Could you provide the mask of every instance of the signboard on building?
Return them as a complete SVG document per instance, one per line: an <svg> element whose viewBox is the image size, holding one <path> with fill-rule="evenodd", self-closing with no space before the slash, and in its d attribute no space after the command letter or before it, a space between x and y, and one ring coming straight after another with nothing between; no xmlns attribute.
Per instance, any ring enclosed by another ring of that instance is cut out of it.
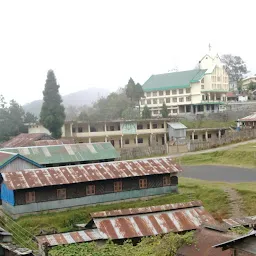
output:
<svg viewBox="0 0 256 256"><path fill-rule="evenodd" d="M222 112L227 110L226 107L226 105L219 105L219 112Z"/></svg>
<svg viewBox="0 0 256 256"><path fill-rule="evenodd" d="M123 134L136 134L137 132L137 123L132 122L128 123L128 122L126 123L121 123L121 130Z"/></svg>

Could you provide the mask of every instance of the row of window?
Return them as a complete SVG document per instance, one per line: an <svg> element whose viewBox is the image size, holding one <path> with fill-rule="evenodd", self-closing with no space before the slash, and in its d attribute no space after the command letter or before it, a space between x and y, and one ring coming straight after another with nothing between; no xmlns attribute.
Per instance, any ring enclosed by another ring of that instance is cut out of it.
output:
<svg viewBox="0 0 256 256"><path fill-rule="evenodd" d="M105 131L105 126L99 127L90 126L90 132L101 132ZM72 132L74 133L79 132L77 133L81 133L85 131L88 131L88 128L82 127L72 127ZM115 130L119 131L120 129L120 125L116 126L118 127L112 126L106 126L106 130L109 131L117 131Z"/></svg>
<svg viewBox="0 0 256 256"><path fill-rule="evenodd" d="M36 195L35 191L29 191L31 192L26 192L25 197L26 204L27 203L35 203L36 201ZM62 200L67 198L66 188L56 189L57 199L58 200ZM122 181L115 181L113 184L114 192L119 192L123 191L123 186ZM95 195L96 191L96 185L87 185L86 188L86 195ZM141 178L143 179L139 179L139 187L140 189L144 189L148 187L148 185L147 178ZM171 180L170 176L164 176L163 179L163 186L167 186L171 184Z"/></svg>
<svg viewBox="0 0 256 256"><path fill-rule="evenodd" d="M190 93L191 91L190 87L185 89L181 89L177 90L178 89L173 90L159 91L150 92L146 92L145 95L147 97L155 97L160 96L171 95L184 94L184 90L186 94Z"/></svg>
<svg viewBox="0 0 256 256"><path fill-rule="evenodd" d="M177 114L178 113L178 109L171 109L173 110L169 109L168 108L168 113L171 114ZM153 110L153 114L156 115L157 115L161 114L161 110Z"/></svg>
<svg viewBox="0 0 256 256"><path fill-rule="evenodd" d="M184 98L182 97L176 98L178 97L169 98L157 99L153 99L141 100L141 105L142 105L148 104L146 105L154 104L161 104L165 103L167 104L172 102L174 103L181 102L185 102L183 101L190 102L192 97L188 96Z"/></svg>
<svg viewBox="0 0 256 256"><path fill-rule="evenodd" d="M143 144L144 140L143 142L143 138L137 138L138 145L139 144ZM126 145L129 144L130 144L130 139L125 139L125 141L124 141ZM136 144L136 139L134 139L134 144Z"/></svg>
<svg viewBox="0 0 256 256"><path fill-rule="evenodd" d="M223 96L223 97L218 96L218 98L217 96L215 100L213 95L209 96L210 95L202 95L202 101L212 101L216 100L217 101L221 101L221 100L225 102L226 100L227 102L227 97Z"/></svg>

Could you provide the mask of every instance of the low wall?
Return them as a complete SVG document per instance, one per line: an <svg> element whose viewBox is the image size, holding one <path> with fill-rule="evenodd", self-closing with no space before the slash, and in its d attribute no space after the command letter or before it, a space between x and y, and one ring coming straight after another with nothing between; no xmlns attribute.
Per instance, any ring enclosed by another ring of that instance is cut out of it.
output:
<svg viewBox="0 0 256 256"><path fill-rule="evenodd" d="M126 160L131 159L142 158L151 157L155 156L164 155L168 154L166 145L157 145L153 146L138 147L128 148L122 148L120 152L121 160Z"/></svg>
<svg viewBox="0 0 256 256"><path fill-rule="evenodd" d="M235 131L229 132L224 135L219 139L212 140L206 141L191 141L188 143L188 147L189 151L195 151L213 148L225 145L248 140L256 138L256 129L246 129L248 130Z"/></svg>

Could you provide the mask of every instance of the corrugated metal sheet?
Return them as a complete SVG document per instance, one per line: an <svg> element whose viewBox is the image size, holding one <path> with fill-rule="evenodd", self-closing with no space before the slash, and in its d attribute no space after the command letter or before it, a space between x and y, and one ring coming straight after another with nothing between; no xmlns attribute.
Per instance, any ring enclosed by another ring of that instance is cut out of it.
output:
<svg viewBox="0 0 256 256"><path fill-rule="evenodd" d="M168 233L171 232L179 232L197 229L201 225L204 223L209 224L217 224L216 220L201 206L196 206L188 208L172 209L174 207L170 205L169 207L164 206L163 208L171 209L169 210L164 210L160 212L150 212L132 215L125 215L121 216L109 217L93 218L94 223L98 230L100 231L101 235L107 239L126 239L131 238L148 236ZM135 212L139 210L134 209Z"/></svg>
<svg viewBox="0 0 256 256"><path fill-rule="evenodd" d="M243 122L246 121L256 121L256 112L253 114L240 119L238 120Z"/></svg>
<svg viewBox="0 0 256 256"><path fill-rule="evenodd" d="M223 221L229 228L241 226L250 226L254 224L256 224L256 216L246 216L248 217L236 218L223 219Z"/></svg>
<svg viewBox="0 0 256 256"><path fill-rule="evenodd" d="M63 143L62 141L58 140L37 140L39 141L35 141L33 142L34 146L40 146L55 145L62 145Z"/></svg>
<svg viewBox="0 0 256 256"><path fill-rule="evenodd" d="M67 163L87 161L114 159L120 156L111 143L107 142L100 143L91 143L72 144L44 146L23 147L15 148L5 148L0 150L2 151L11 152L20 154L42 165L47 164L52 164Z"/></svg>
<svg viewBox="0 0 256 256"><path fill-rule="evenodd" d="M97 229L89 229L91 230L86 230L73 232L56 234L41 236L36 237L36 239L40 245L41 245L47 242L50 247L54 246L59 245L69 244L86 242L98 240L102 239L101 235Z"/></svg>
<svg viewBox="0 0 256 256"><path fill-rule="evenodd" d="M91 217L94 218L108 217L117 216L130 215L146 213L160 212L163 211L188 208L199 206L202 206L202 202L200 201L190 201L192 202L188 202L180 203L170 204L155 206L146 207L138 208L132 208L117 210L107 211L103 211L99 212L91 213Z"/></svg>
<svg viewBox="0 0 256 256"><path fill-rule="evenodd" d="M33 133L29 134L23 133L16 136L8 141L3 143L2 146L3 147L7 148L16 147L22 147L33 146L35 145L34 142L42 139L46 140L49 140L54 139L51 136L44 133Z"/></svg>
<svg viewBox="0 0 256 256"><path fill-rule="evenodd" d="M170 122L172 123L167 123L171 128L176 129L187 129L187 127L183 124L179 122Z"/></svg>
<svg viewBox="0 0 256 256"><path fill-rule="evenodd" d="M101 180L122 178L160 174L177 173L181 171L181 167L173 162L170 157L164 158L131 161L124 161L104 163L99 163L83 165L47 168L19 171L2 174L4 181L8 188L12 190L47 186L63 184L69 184Z"/></svg>
<svg viewBox="0 0 256 256"><path fill-rule="evenodd" d="M195 244L189 245L184 245L178 250L177 255L178 256L197 256L201 255L216 256L231 256L231 254L230 250L222 251L222 249L218 248L212 248L215 244L224 242L234 238L235 237L237 237L237 235L221 232L216 231L205 228L200 228L194 233L194 238L196 242L196 247Z"/></svg>

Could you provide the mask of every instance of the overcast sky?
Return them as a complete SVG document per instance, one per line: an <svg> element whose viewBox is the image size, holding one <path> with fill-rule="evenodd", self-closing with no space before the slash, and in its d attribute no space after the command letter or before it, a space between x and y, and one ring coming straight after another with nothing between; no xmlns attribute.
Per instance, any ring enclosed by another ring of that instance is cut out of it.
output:
<svg viewBox="0 0 256 256"><path fill-rule="evenodd" d="M256 74L255 33L255 0L232 1L184 0L153 1L147 0L126 1L122 0L113 1L109 0L97 1L75 0L71 1L59 0L33 0L29 1L25 0L0 0L0 92L8 100L13 98L21 104L42 98L42 94L48 69L53 69L60 85L60 91L62 95L92 87L104 87L112 91L128 82L129 77L142 84L149 78L151 74L164 73L178 66L178 70L192 69L208 50L209 42L212 46L212 49L220 54L229 53L241 56L247 64L249 70Z"/></svg>

